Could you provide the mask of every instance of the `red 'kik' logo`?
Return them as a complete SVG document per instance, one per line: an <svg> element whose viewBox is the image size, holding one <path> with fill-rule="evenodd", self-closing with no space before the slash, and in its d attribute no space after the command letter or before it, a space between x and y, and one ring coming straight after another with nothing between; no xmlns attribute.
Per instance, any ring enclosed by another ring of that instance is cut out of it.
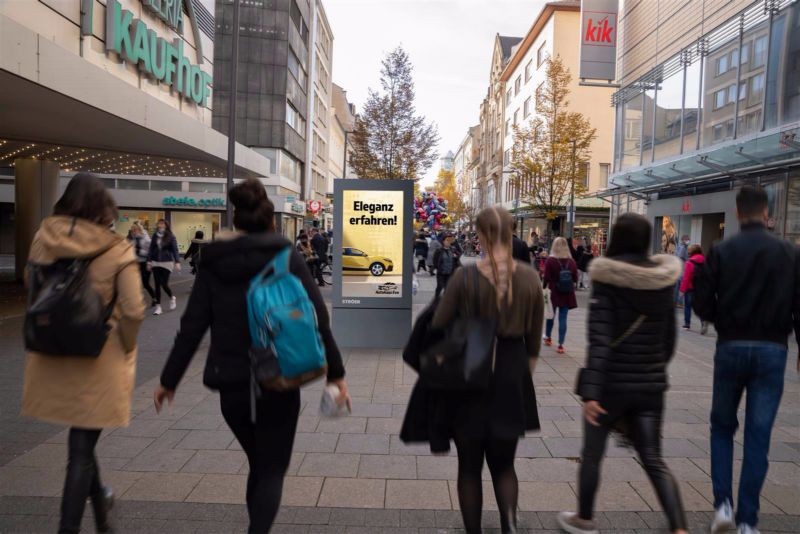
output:
<svg viewBox="0 0 800 534"><path fill-rule="evenodd" d="M612 40L612 33L615 29L615 27L609 24L609 18L607 14L603 18L596 21L592 18L588 18L584 40L588 42L599 43L607 43L611 44L615 41Z"/></svg>

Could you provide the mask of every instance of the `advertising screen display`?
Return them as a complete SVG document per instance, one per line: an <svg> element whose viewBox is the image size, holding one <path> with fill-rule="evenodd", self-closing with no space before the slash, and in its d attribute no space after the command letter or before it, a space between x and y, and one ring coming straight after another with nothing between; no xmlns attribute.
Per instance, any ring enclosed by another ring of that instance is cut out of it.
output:
<svg viewBox="0 0 800 534"><path fill-rule="evenodd" d="M364 190L344 190L342 194L342 230L341 267L342 271L341 294L343 298L401 298L403 294L403 279L404 257L403 243L405 220L404 192L397 190L392 191Z"/></svg>

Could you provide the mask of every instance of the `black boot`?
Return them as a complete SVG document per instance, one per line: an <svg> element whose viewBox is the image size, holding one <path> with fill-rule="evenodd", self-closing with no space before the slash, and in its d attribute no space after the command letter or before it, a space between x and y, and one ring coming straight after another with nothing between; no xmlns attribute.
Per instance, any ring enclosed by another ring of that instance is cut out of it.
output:
<svg viewBox="0 0 800 534"><path fill-rule="evenodd" d="M112 532L108 518L110 510L113 508L115 497L111 488L107 486L101 486L100 491L96 494L91 496L91 501L95 519L96 528L97 532L104 533Z"/></svg>

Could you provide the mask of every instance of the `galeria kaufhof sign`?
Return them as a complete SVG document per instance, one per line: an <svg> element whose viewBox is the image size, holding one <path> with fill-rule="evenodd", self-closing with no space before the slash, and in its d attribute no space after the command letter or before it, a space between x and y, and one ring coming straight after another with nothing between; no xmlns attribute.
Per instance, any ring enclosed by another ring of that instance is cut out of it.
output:
<svg viewBox="0 0 800 534"><path fill-rule="evenodd" d="M131 11L124 9L118 0L108 0L106 8L106 50L115 52L126 61L136 65L140 70L159 82L165 83L189 100L200 106L205 106L211 91L212 76L190 61L184 54L184 41L180 37L171 42L159 36L140 19L136 19ZM183 28L182 0L141 0L147 10L181 33Z"/></svg>

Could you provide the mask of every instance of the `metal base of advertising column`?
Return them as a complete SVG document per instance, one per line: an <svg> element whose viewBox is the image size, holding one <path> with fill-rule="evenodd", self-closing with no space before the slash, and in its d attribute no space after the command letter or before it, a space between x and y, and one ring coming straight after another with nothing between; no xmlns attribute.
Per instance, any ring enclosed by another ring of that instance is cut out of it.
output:
<svg viewBox="0 0 800 534"><path fill-rule="evenodd" d="M413 261L412 254L413 230L412 223L413 199L413 182L405 180L334 180L335 212L333 250L334 277L333 290L333 331L338 344L345 348L395 349L404 347L411 330L412 282Z"/></svg>

